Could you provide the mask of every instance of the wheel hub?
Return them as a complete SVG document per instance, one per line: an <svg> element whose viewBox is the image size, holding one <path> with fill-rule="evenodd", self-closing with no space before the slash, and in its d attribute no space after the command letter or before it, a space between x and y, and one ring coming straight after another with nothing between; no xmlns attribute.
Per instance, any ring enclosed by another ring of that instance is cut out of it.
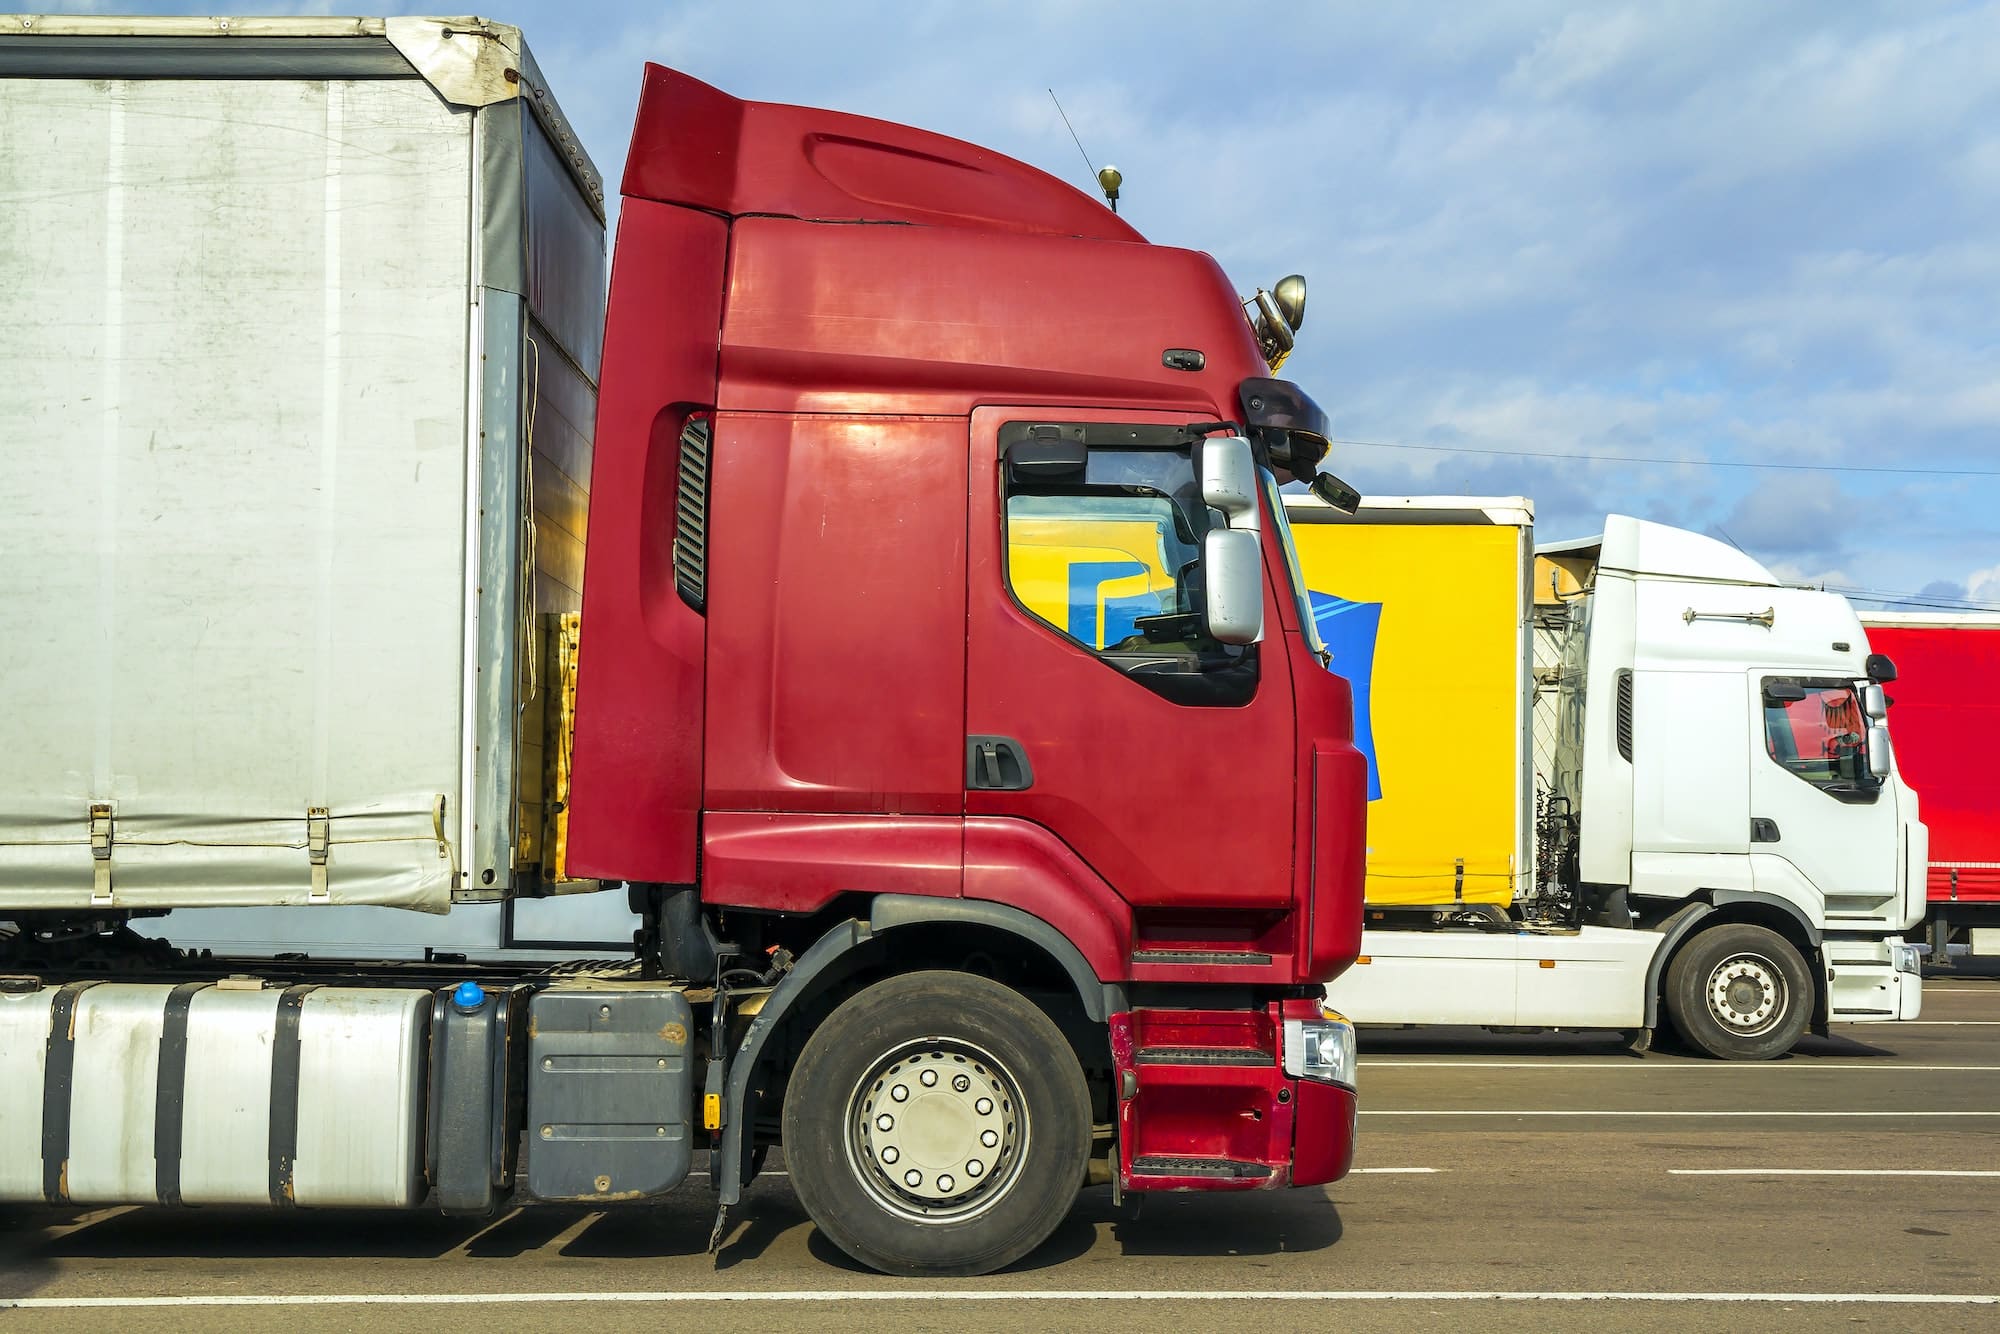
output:
<svg viewBox="0 0 2000 1334"><path fill-rule="evenodd" d="M1707 991L1711 1013L1732 1031L1747 1036L1770 1030L1782 1017L1786 995L1782 973L1771 961L1759 955L1743 954L1724 960L1712 971Z"/></svg>
<svg viewBox="0 0 2000 1334"><path fill-rule="evenodd" d="M849 1155L869 1191L898 1211L930 1218L967 1216L988 1207L1012 1186L1026 1137L1026 1121L1012 1080L990 1055L968 1044L937 1040L893 1052L878 1061L857 1090L850 1119Z"/></svg>

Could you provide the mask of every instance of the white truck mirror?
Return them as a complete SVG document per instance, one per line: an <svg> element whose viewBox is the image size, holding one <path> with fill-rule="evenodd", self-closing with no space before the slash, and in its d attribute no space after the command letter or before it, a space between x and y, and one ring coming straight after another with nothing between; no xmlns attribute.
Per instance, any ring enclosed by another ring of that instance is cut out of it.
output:
<svg viewBox="0 0 2000 1334"><path fill-rule="evenodd" d="M1257 531L1258 526L1258 484L1254 457L1248 440L1240 436L1206 438L1200 443L1199 474L1202 499L1206 505L1223 513L1231 530Z"/></svg>
<svg viewBox="0 0 2000 1334"><path fill-rule="evenodd" d="M1222 644L1248 645L1262 640L1264 608L1261 540L1255 531L1216 528L1209 531L1203 538L1203 559L1206 600L1204 614L1207 634Z"/></svg>
<svg viewBox="0 0 2000 1334"><path fill-rule="evenodd" d="M1867 761L1870 772L1875 778L1886 780L1890 774L1892 766L1888 728L1877 721L1869 727L1867 733Z"/></svg>

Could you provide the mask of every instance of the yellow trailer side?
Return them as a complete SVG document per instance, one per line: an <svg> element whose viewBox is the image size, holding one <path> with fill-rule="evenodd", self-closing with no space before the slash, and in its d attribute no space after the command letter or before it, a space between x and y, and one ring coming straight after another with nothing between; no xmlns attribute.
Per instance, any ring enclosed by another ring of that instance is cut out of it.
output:
<svg viewBox="0 0 2000 1334"><path fill-rule="evenodd" d="M1351 518L1305 497L1287 503L1315 618L1334 656L1331 666L1355 687L1357 743L1371 759L1366 898L1374 906L1506 904L1532 884L1529 716L1532 686L1528 666L1533 514L1528 501L1445 498L1372 498Z"/></svg>

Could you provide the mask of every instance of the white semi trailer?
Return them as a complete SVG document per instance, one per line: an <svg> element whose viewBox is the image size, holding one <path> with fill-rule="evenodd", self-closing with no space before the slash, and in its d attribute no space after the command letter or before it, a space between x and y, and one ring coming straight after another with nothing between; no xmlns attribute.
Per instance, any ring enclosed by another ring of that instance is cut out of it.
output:
<svg viewBox="0 0 2000 1334"><path fill-rule="evenodd" d="M1540 673L1556 719L1545 762L1533 762L1535 571L1531 502L1521 499L1373 499L1351 518L1303 497L1287 507L1336 670L1356 680L1377 775L1369 848L1369 910L1361 963L1328 987L1330 1002L1361 1024L1624 1030L1643 1043L1664 1017L1690 1045L1717 1058L1769 1059L1827 1023L1913 1020L1922 1003L1917 951L1900 937L1923 918L1927 832L1891 753L1881 686L1895 674L1842 596L1783 584L1750 556L1705 536L1615 515L1600 537L1540 547L1542 578L1561 581L1559 656ZM1336 631L1349 620L1369 626L1366 646ZM1500 827L1480 832L1481 804L1492 800Z"/></svg>

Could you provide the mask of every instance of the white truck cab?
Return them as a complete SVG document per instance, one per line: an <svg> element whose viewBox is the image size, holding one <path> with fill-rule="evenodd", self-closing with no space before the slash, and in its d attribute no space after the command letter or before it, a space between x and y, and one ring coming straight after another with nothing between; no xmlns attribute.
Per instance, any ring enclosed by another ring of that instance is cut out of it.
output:
<svg viewBox="0 0 2000 1334"><path fill-rule="evenodd" d="M1662 1011L1689 1045L1719 1058L1762 1059L1785 1053L1809 1026L1916 1018L1922 998L1915 950L1899 937L1923 918L1927 837L1914 794L1896 773L1881 685L1895 675L1890 661L1872 653L1855 611L1841 595L1784 585L1752 557L1705 536L1625 516L1610 516L1600 537L1536 548L1566 589L1557 653L1540 674L1554 701L1554 738L1540 772L1524 773L1518 799L1536 834L1512 903L1483 910L1371 908L1361 963L1328 988L1330 1002L1359 1023L1654 1030ZM1534 700L1533 627L1523 623L1521 692Z"/></svg>

